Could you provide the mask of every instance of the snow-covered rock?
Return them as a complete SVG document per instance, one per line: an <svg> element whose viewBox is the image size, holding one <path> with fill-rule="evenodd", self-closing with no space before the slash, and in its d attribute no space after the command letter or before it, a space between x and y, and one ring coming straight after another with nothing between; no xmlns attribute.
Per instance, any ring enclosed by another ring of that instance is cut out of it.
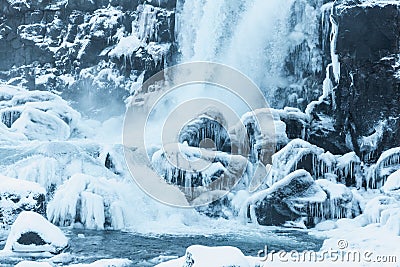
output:
<svg viewBox="0 0 400 267"><path fill-rule="evenodd" d="M187 142L189 146L196 147L210 148L210 149L214 148L218 151L231 152L231 147L230 140L228 132L226 128L227 126L225 120L222 116L222 114L216 114L216 117L214 118L206 114L202 114L202 115L186 124L181 130L178 138L181 143ZM209 141L206 139L212 140L212 143Z"/></svg>
<svg viewBox="0 0 400 267"><path fill-rule="evenodd" d="M101 259L103 260L98 260L92 263L84 264L74 264L67 266L70 267L120 267L131 266L132 262L131 260L125 259Z"/></svg>
<svg viewBox="0 0 400 267"><path fill-rule="evenodd" d="M308 207L313 203L321 203L325 201L327 197L326 193L316 184L314 180L308 172L304 170L297 170L274 184L270 188L261 191L254 194L248 199L247 204L248 208L247 215L253 222L257 222L262 225L279 225L283 224L287 221L294 221L302 217L313 216L313 213L308 214Z"/></svg>
<svg viewBox="0 0 400 267"><path fill-rule="evenodd" d="M250 162L254 163L258 161L262 162L264 165L271 164L271 154L275 151L277 146L282 146L288 142L285 125L274 115L271 109L267 108L253 110L255 111L244 113L239 122L230 129L232 145L235 146L240 155L248 154Z"/></svg>
<svg viewBox="0 0 400 267"><path fill-rule="evenodd" d="M348 186L353 186L362 187L363 177L361 170L361 159L357 156L355 152L350 152L346 154L337 158L336 173L338 176L338 182L339 182Z"/></svg>
<svg viewBox="0 0 400 267"><path fill-rule="evenodd" d="M226 246L222 247L209 247L198 245L194 245L187 248L185 256L178 259L166 262L156 265L158 267L175 267L179 266L186 267L215 267L228 266L247 267L251 266L248 260L238 248Z"/></svg>
<svg viewBox="0 0 400 267"><path fill-rule="evenodd" d="M388 176L387 180L383 187L380 189L386 193L395 193L399 192L400 188L400 170L398 170Z"/></svg>
<svg viewBox="0 0 400 267"><path fill-rule="evenodd" d="M2 253L12 252L19 253L47 253L55 254L59 253L68 246L68 240L61 230L49 222L43 217L35 212L27 211L23 211L18 217L11 228L4 248Z"/></svg>
<svg viewBox="0 0 400 267"><path fill-rule="evenodd" d="M7 128L1 127L5 133L5 136L17 137L17 134L26 138L24 139L45 141L56 140L67 140L76 129L78 121L80 120L80 114L69 106L67 102L60 97L50 92L34 91L28 91L21 88L3 85L0 90L3 91L3 97L0 101L0 117L1 121ZM22 137L18 137L19 140L24 141ZM5 131L8 128L9 135Z"/></svg>
<svg viewBox="0 0 400 267"><path fill-rule="evenodd" d="M275 116L278 115L280 120L285 124L286 135L290 139L305 139L307 131L309 127L309 121L310 119L308 115L302 112L297 108L286 107L282 110L273 109L272 111Z"/></svg>
<svg viewBox="0 0 400 267"><path fill-rule="evenodd" d="M52 265L50 263L46 262L27 261L23 261L21 262L20 262L16 265L13 267L52 267Z"/></svg>
<svg viewBox="0 0 400 267"><path fill-rule="evenodd" d="M20 212L24 210L29 211L33 211L44 215L46 207L46 190L38 184L34 182L25 181L12 178L0 175L0 226L5 227L12 224L15 220Z"/></svg>

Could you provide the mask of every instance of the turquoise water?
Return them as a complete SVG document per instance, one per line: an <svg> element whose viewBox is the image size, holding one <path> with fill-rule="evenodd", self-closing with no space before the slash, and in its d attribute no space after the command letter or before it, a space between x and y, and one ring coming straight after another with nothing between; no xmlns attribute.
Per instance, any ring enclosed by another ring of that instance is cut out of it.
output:
<svg viewBox="0 0 400 267"><path fill-rule="evenodd" d="M158 263L167 260L183 256L187 247L196 244L210 246L235 246L242 250L245 255L256 256L258 251L263 249L266 244L270 250L284 250L289 251L295 249L300 251L305 250L319 250L322 245L323 240L311 236L305 231L285 229L280 229L266 230L261 233L250 233L211 235L191 235L187 236L165 235L144 235L119 231L102 231L76 230L64 229L70 240L70 247L65 251L71 254L71 262L58 265L61 266L77 263L90 263L96 260L107 258L128 258L134 262L131 266L153 266ZM29 257L24 258L0 258L0 267L6 267L13 266L17 263L23 260L41 260ZM4 245L6 236L0 236L1 240L0 245L1 249Z"/></svg>

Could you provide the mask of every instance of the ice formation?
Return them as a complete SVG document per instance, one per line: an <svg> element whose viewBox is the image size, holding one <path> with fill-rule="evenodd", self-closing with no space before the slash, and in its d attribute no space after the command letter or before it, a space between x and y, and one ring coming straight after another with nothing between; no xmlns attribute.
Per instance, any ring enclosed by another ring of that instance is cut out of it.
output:
<svg viewBox="0 0 400 267"><path fill-rule="evenodd" d="M299 139L295 139L279 151L272 156L272 160L274 171L273 182L278 181L295 170L298 169L304 169L310 172L312 175L317 176L318 174L318 160L320 156L324 153L324 150L303 140Z"/></svg>
<svg viewBox="0 0 400 267"><path fill-rule="evenodd" d="M324 179L320 179L315 182L327 193L327 200L321 204L311 205L310 210L311 217L314 217L315 222L317 218L326 219L331 219L352 218L360 214L360 210L357 203L353 203L353 194L349 188L342 184L338 184Z"/></svg>
<svg viewBox="0 0 400 267"><path fill-rule="evenodd" d="M400 168L400 148L396 147L383 152L375 164L370 167L367 174L367 183L370 188L379 188L383 186L388 176Z"/></svg>
<svg viewBox="0 0 400 267"><path fill-rule="evenodd" d="M179 137L179 142L183 143L187 142L189 146L196 147L207 145L208 144L203 143L208 139L212 140L213 145L217 151L230 152L230 139L225 125L222 124L217 120L206 115L202 115L197 118L193 120L188 123L181 129Z"/></svg>
<svg viewBox="0 0 400 267"><path fill-rule="evenodd" d="M52 254L56 254L60 252L68 246L68 240L60 229L49 222L43 217L35 212L27 211L23 211L17 218L11 228L4 248L1 253L15 252L20 253L43 253L47 252Z"/></svg>
<svg viewBox="0 0 400 267"><path fill-rule="evenodd" d="M355 152L350 152L346 154L337 158L336 173L338 177L339 182L348 186L352 186L356 185L358 187L362 187L363 177L361 170L361 159L357 156Z"/></svg>
<svg viewBox="0 0 400 267"><path fill-rule="evenodd" d="M184 187L184 190L188 190L187 194L191 194L191 187L209 187L214 190L226 190L231 189L236 183L245 188L249 186L252 173L248 160L240 155L232 155L222 152L188 146L185 142L185 144L174 144L168 145L162 149L154 153L152 157L152 163L158 174L162 176L169 183Z"/></svg>
<svg viewBox="0 0 400 267"><path fill-rule="evenodd" d="M65 226L70 226L79 223L88 229L103 229L107 228L118 229L125 227L125 222L124 209L129 204L123 202L120 195L119 188L124 188L126 185L115 180L109 180L81 174L75 174L58 189L55 194L53 199L49 202L47 210L47 215L50 221L58 225Z"/></svg>
<svg viewBox="0 0 400 267"><path fill-rule="evenodd" d="M267 108L265 109L259 109L243 114L240 120L230 131L232 138L232 144L237 147L238 153L242 155L249 155L249 160L253 163L259 161L266 165L271 163L270 160L269 155L275 151L277 145L282 145L286 144L288 139L285 130L285 125L280 122L278 117L273 114L272 110Z"/></svg>

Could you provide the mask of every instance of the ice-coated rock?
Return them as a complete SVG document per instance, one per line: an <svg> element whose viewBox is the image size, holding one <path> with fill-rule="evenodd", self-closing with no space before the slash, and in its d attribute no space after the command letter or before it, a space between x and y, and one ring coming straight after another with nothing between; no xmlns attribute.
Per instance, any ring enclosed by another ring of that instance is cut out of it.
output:
<svg viewBox="0 0 400 267"><path fill-rule="evenodd" d="M273 113L269 108L262 108L264 109L259 109L243 114L239 122L230 129L230 133L232 138L231 142L234 150L238 151L238 154L247 156L252 163L255 163L259 161L265 165L271 164L271 156L276 150L276 146L280 147L287 143L288 139L285 130L285 126Z"/></svg>
<svg viewBox="0 0 400 267"><path fill-rule="evenodd" d="M18 217L11 228L4 248L2 252L31 253L45 253L58 254L68 246L68 239L61 230L49 222L42 216L32 211L23 211Z"/></svg>
<svg viewBox="0 0 400 267"><path fill-rule="evenodd" d="M105 178L99 178L88 175L80 174L75 174L67 181L63 185L59 187L55 194L53 199L49 203L47 209L47 216L51 222L57 225L64 226L70 226L79 223L88 229L97 229L101 230L106 228L121 229L125 227L125 216L127 203L124 203L121 198L122 190L127 186L123 183L115 180L108 180Z"/></svg>
<svg viewBox="0 0 400 267"><path fill-rule="evenodd" d="M230 190L234 185L238 184L242 187L249 187L252 172L247 159L239 155L232 155L222 152L200 148L190 147L185 144L170 144L153 154L152 161L154 167L158 174L162 176L168 183L182 187L189 198L196 198L200 195L192 195L191 187L208 188L212 190Z"/></svg>
<svg viewBox="0 0 400 267"><path fill-rule="evenodd" d="M187 142L189 146L207 148L225 152L231 152L231 145L230 138L228 132L226 128L227 126L222 114L213 112L215 114L203 114L186 124L182 129L179 134L178 140L182 143Z"/></svg>
<svg viewBox="0 0 400 267"><path fill-rule="evenodd" d="M382 187L385 183L389 175L396 171L400 168L400 147L394 147L383 152L375 164L371 166L367 173L367 180L366 182L369 188L378 188Z"/></svg>
<svg viewBox="0 0 400 267"><path fill-rule="evenodd" d="M28 91L24 89L10 86L2 85L0 88L0 92L3 96L0 100L0 119L5 127L0 127L4 133L4 140L15 138L15 141L34 140L48 141L53 140L67 140L76 129L80 118L80 114L69 106L67 102L60 97L50 92L32 91Z"/></svg>
<svg viewBox="0 0 400 267"><path fill-rule="evenodd" d="M46 190L38 184L34 182L26 181L12 178L0 175L0 226L5 227L12 224L15 220L21 211L33 211L44 215L46 208Z"/></svg>
<svg viewBox="0 0 400 267"><path fill-rule="evenodd" d="M323 154L324 150L303 140L299 139L294 139L282 149L273 155L272 158L273 167L276 171L274 174L274 181L278 181L290 173L298 169L304 169L308 171L314 177L318 175L318 166L319 168L318 160L319 156Z"/></svg>
<svg viewBox="0 0 400 267"><path fill-rule="evenodd" d="M257 222L262 225L279 225L283 224L287 221L294 221L302 217L312 216L312 214L308 214L308 206L312 203L321 203L325 201L327 197L326 193L316 184L314 180L308 172L304 170L297 170L274 184L269 188L256 193L247 200L248 210L247 216L251 218L252 221Z"/></svg>
<svg viewBox="0 0 400 267"><path fill-rule="evenodd" d="M342 184L337 184L328 180L320 179L315 182L327 193L327 200L323 203L315 205L312 209L315 213L312 217L316 218L329 219L352 218L360 214L361 212L359 205L356 201L353 204L353 195L351 190Z"/></svg>

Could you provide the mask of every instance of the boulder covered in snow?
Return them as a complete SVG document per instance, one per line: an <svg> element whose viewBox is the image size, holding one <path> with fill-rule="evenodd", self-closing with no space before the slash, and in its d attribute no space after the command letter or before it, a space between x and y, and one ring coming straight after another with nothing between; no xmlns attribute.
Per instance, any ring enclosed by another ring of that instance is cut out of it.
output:
<svg viewBox="0 0 400 267"><path fill-rule="evenodd" d="M397 171L388 176L387 180L383 187L380 189L386 193L390 194L391 193L399 193L400 191L400 170L397 170Z"/></svg>
<svg viewBox="0 0 400 267"><path fill-rule="evenodd" d="M286 126L286 134L289 139L299 139L297 138L305 139L307 131L309 127L309 116L301 111L297 108L286 107L282 110L273 110L272 112L277 114L282 122L284 122Z"/></svg>
<svg viewBox="0 0 400 267"><path fill-rule="evenodd" d="M29 211L23 211L17 218L12 226L5 245L3 252L28 253L46 253L57 254L64 250L68 245L68 240L61 230L49 222L39 214Z"/></svg>
<svg viewBox="0 0 400 267"><path fill-rule="evenodd" d="M0 175L0 225L4 226L6 225L10 225L14 222L18 215L21 211L26 210L34 211L41 214L45 215L46 205L45 201L46 195L45 189L38 184L34 182L20 180Z"/></svg>
<svg viewBox="0 0 400 267"><path fill-rule="evenodd" d="M79 113L70 107L68 103L60 97L50 92L36 91L28 91L24 89L16 87L0 85L0 93L3 97L0 100L0 120L2 124L7 127L8 131L5 135L15 136L19 134L18 139L22 141L25 139L46 141L55 140L67 140L76 128L80 117Z"/></svg>
<svg viewBox="0 0 400 267"><path fill-rule="evenodd" d="M304 170L297 170L284 178L267 189L256 193L248 199L248 217L262 225L281 225L288 221L294 221L301 217L306 217L309 205L312 203L321 203L325 201L327 197L326 193L315 182L309 173Z"/></svg>
<svg viewBox="0 0 400 267"><path fill-rule="evenodd" d="M237 150L242 155L248 156L250 161L254 163L258 161L262 162L264 165L271 164L271 156L275 151L277 146L279 147L287 143L288 139L285 130L285 124L280 121L279 117L275 116L269 108L262 108L243 114L239 122L230 129L232 141L233 150Z"/></svg>
<svg viewBox="0 0 400 267"><path fill-rule="evenodd" d="M162 263L157 265L157 267L182 267L219 267L224 266L247 267L251 267L250 263L239 249L235 247L226 246L218 247L209 247L198 245L194 245L187 248L185 256L178 259Z"/></svg>

